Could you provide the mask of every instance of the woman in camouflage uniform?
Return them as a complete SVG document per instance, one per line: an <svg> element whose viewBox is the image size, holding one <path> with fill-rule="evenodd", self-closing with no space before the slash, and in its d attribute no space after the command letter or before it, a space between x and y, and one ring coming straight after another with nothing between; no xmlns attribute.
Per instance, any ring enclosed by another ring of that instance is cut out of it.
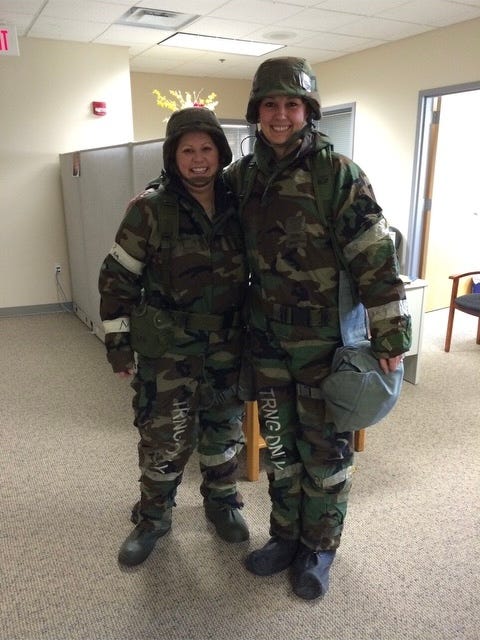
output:
<svg viewBox="0 0 480 640"><path fill-rule="evenodd" d="M338 314L339 270L325 224L320 219L316 201L321 192L340 246L359 291L360 299L368 310L372 346L384 372L395 370L410 345L410 320L395 253L386 222L365 173L349 159L333 152L327 137L317 131L312 121L320 119L320 104L314 73L303 58L273 58L261 64L254 77L246 117L250 123L258 123L253 159L245 158L231 165L226 172L242 199L242 218L252 279L252 294L250 324L252 361L254 366L261 433L267 444L269 492L271 498L270 539L264 547L249 554L245 566L256 575L270 575L290 567L293 592L305 599L313 599L327 592L329 572L343 530L353 466L353 438L351 432L339 433L325 412L325 406L318 393L319 384L329 373L334 353L341 342Z"/></svg>
<svg viewBox="0 0 480 640"><path fill-rule="evenodd" d="M239 542L248 539L248 528L240 512L243 502L236 485L237 455L243 444L242 420L243 403L238 397L238 370L243 338L241 311L245 296L247 281L243 241L234 202L221 177L221 170L231 162L232 154L221 126L213 113L205 108L188 108L175 112L169 119L163 148L164 170L156 183L131 201L117 233L113 247L100 268L99 287L108 361L120 377L133 375L135 425L139 432L140 499L131 517L137 525L119 549L119 562L124 565L137 565L146 559L158 539L170 529L175 495L188 459L197 444L203 480L201 486L206 515L224 541Z"/></svg>

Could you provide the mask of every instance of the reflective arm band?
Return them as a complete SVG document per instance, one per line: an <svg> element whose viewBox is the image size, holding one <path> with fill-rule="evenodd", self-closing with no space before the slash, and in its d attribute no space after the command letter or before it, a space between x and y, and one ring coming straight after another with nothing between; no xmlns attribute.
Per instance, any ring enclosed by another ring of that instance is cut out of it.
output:
<svg viewBox="0 0 480 640"><path fill-rule="evenodd" d="M103 327L106 334L111 333L126 332L130 332L130 318L126 317L121 317L116 319L103 321Z"/></svg>
<svg viewBox="0 0 480 640"><path fill-rule="evenodd" d="M127 253L121 246L116 243L114 243L109 253L120 264L126 269L134 274L139 275L142 273L144 267L144 263L134 258Z"/></svg>
<svg viewBox="0 0 480 640"><path fill-rule="evenodd" d="M409 315L408 302L405 300L399 300L375 307L371 307L367 309L369 319L372 324L379 322Z"/></svg>
<svg viewBox="0 0 480 640"><path fill-rule="evenodd" d="M349 264L358 255L365 252L368 248L370 246L383 239L389 235L385 220L380 220L366 231L358 238L347 245L344 249L344 254L347 261Z"/></svg>

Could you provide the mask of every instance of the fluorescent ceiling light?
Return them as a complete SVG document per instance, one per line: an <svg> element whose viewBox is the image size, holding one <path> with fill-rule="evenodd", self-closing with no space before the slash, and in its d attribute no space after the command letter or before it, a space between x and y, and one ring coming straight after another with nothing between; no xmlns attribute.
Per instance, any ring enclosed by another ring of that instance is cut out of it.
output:
<svg viewBox="0 0 480 640"><path fill-rule="evenodd" d="M286 45L259 42L200 35L179 32L158 43L161 46L186 48L237 54L241 55L260 56L279 49Z"/></svg>
<svg viewBox="0 0 480 640"><path fill-rule="evenodd" d="M131 26L144 27L165 30L175 31L189 24L199 17L198 15L190 14L154 9L143 7L132 7L116 23L123 24Z"/></svg>

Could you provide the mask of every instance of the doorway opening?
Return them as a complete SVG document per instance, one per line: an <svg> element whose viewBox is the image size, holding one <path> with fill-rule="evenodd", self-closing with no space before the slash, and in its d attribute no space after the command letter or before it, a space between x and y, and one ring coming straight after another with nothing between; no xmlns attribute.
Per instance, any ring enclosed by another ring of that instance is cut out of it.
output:
<svg viewBox="0 0 480 640"><path fill-rule="evenodd" d="M480 143L480 82L421 91L419 95L419 101L411 213L408 236L408 247L406 259L407 273L412 277L425 279L428 283L426 311L448 306L452 282L447 277L453 273L478 267L478 243L480 235L480 205L478 193L478 163L477 156Z"/></svg>

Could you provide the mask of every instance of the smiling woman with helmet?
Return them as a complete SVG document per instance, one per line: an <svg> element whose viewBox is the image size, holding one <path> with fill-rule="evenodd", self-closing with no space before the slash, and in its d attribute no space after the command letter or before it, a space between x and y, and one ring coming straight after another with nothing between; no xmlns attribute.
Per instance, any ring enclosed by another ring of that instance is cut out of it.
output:
<svg viewBox="0 0 480 640"><path fill-rule="evenodd" d="M334 152L328 138L317 130L315 124L321 116L317 82L311 67L304 58L280 57L267 60L260 65L253 80L246 117L257 129L253 157L243 158L227 168L227 176L239 196L251 278L249 337L261 433L267 444L267 470L271 503L270 540L262 547L246 557L246 569L259 576L271 575L290 567L293 592L308 601L326 594L329 583L329 571L342 536L353 469L353 433L338 432L321 399L320 384L329 374L335 349L341 344L338 310L339 267L332 245L329 225L334 233L368 314L372 348L384 372L395 370L411 341L410 320L394 247L385 220L365 173L351 160Z"/></svg>
<svg viewBox="0 0 480 640"><path fill-rule="evenodd" d="M159 179L131 201L116 235L114 245L101 267L99 287L108 361L119 376L127 378L133 374L135 424L139 433L140 499L133 509L132 518L136 526L121 546L118 557L122 565L132 566L142 563L152 551L158 539L170 530L176 493L189 457L197 445L202 475L201 492L207 519L212 522L219 537L231 543L249 539L248 528L240 512L244 503L236 485L238 454L243 444L242 419L244 406L238 395L238 376L243 340L242 309L246 293L247 275L242 235L232 194L225 186L221 172L231 161L232 154L221 125L209 109L197 107L177 111L169 118L163 147L164 169Z"/></svg>

